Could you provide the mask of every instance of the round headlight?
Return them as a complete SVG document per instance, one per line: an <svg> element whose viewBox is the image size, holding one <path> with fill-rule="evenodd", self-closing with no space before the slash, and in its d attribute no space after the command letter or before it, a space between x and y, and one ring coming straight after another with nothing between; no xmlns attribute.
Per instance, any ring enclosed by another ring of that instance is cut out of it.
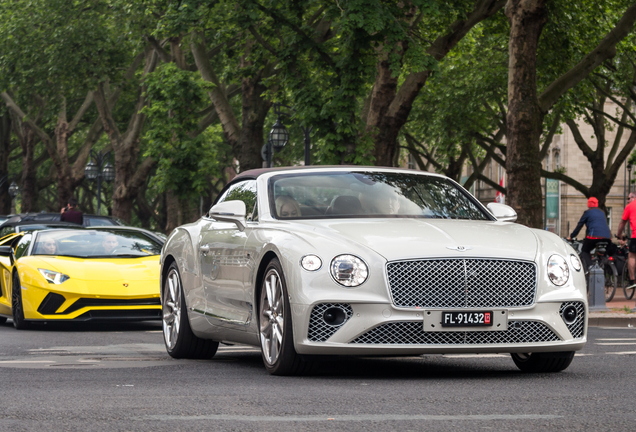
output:
<svg viewBox="0 0 636 432"><path fill-rule="evenodd" d="M308 271L315 271L321 268L322 264L321 260L318 256L314 255L305 255L301 260L301 264L302 268Z"/></svg>
<svg viewBox="0 0 636 432"><path fill-rule="evenodd" d="M582 267L581 261L580 261L579 257L573 254L571 254L570 257L570 262L575 270L578 271L580 271Z"/></svg>
<svg viewBox="0 0 636 432"><path fill-rule="evenodd" d="M552 283L558 286L562 286L568 281L569 275L569 268L565 259L559 255L552 255L548 261L547 269L548 275Z"/></svg>
<svg viewBox="0 0 636 432"><path fill-rule="evenodd" d="M361 259L353 255L339 255L332 260L330 268L331 274L335 281L346 287L355 287L360 285L365 282L368 277L368 267Z"/></svg>

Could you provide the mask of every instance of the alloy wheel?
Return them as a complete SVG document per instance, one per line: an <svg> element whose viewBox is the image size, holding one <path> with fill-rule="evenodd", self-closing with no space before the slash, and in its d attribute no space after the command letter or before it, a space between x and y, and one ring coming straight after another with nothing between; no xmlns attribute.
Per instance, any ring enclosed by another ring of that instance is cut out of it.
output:
<svg viewBox="0 0 636 432"><path fill-rule="evenodd" d="M265 278L261 293L260 306L260 337L264 358L270 364L275 364L280 355L283 340L284 318L284 303L283 292L279 273L274 269L270 269Z"/></svg>
<svg viewBox="0 0 636 432"><path fill-rule="evenodd" d="M167 277L167 286L164 295L162 311L163 315L163 330L166 346L171 350L175 348L179 335L181 319L181 285L179 275L175 269L171 269Z"/></svg>

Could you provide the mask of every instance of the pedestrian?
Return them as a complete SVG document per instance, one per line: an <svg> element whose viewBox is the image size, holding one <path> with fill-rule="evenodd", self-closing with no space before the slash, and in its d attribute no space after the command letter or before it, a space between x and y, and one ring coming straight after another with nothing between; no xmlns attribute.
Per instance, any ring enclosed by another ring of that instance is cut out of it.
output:
<svg viewBox="0 0 636 432"><path fill-rule="evenodd" d="M629 278L628 289L636 285L635 277L636 265L636 192L631 192L628 199L628 203L624 210L622 218L618 228L617 235L618 239L623 239L623 231L626 225L627 221L629 221L631 230L631 237L628 248L628 266Z"/></svg>
<svg viewBox="0 0 636 432"><path fill-rule="evenodd" d="M76 223L76 224L83 225L83 213L77 209L77 200L74 198L70 198L66 207L61 210L61 221Z"/></svg>
<svg viewBox="0 0 636 432"><path fill-rule="evenodd" d="M598 207L598 199L591 196L588 200L588 209L583 214L574 230L568 238L569 241L577 235L584 225L586 225L586 236L582 243L581 257L586 269L592 264L590 253L597 243L603 241L611 243L611 234L607 222L605 213Z"/></svg>

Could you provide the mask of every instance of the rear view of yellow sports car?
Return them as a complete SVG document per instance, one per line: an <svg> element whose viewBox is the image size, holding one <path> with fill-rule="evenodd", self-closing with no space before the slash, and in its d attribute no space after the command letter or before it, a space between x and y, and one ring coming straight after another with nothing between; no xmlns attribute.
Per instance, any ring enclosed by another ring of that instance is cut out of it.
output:
<svg viewBox="0 0 636 432"><path fill-rule="evenodd" d="M1 269L0 322L12 317L15 328L26 329L34 322L69 321L107 321L118 320L133 321L161 319L161 311L159 287L159 256L164 239L149 231L128 227L111 227L100 229L78 229L57 229L24 233L13 238L7 237L0 242L0 265Z"/></svg>

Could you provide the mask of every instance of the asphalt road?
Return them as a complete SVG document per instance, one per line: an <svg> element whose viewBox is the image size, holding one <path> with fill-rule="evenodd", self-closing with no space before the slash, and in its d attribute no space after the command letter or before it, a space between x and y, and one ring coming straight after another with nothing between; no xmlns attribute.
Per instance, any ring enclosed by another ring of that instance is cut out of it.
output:
<svg viewBox="0 0 636 432"><path fill-rule="evenodd" d="M16 331L9 322L0 326L0 381L2 388L0 404L0 431L150 431L271 430L406 431L557 430L636 430L636 328L590 328L588 344L566 371L555 374L527 375L519 372L508 355L437 355L401 358L324 358L312 375L303 377L272 377L265 372L258 350L244 346L222 346L214 359L207 361L173 360L165 353L160 326L156 323L100 326L39 326L35 330Z"/></svg>

